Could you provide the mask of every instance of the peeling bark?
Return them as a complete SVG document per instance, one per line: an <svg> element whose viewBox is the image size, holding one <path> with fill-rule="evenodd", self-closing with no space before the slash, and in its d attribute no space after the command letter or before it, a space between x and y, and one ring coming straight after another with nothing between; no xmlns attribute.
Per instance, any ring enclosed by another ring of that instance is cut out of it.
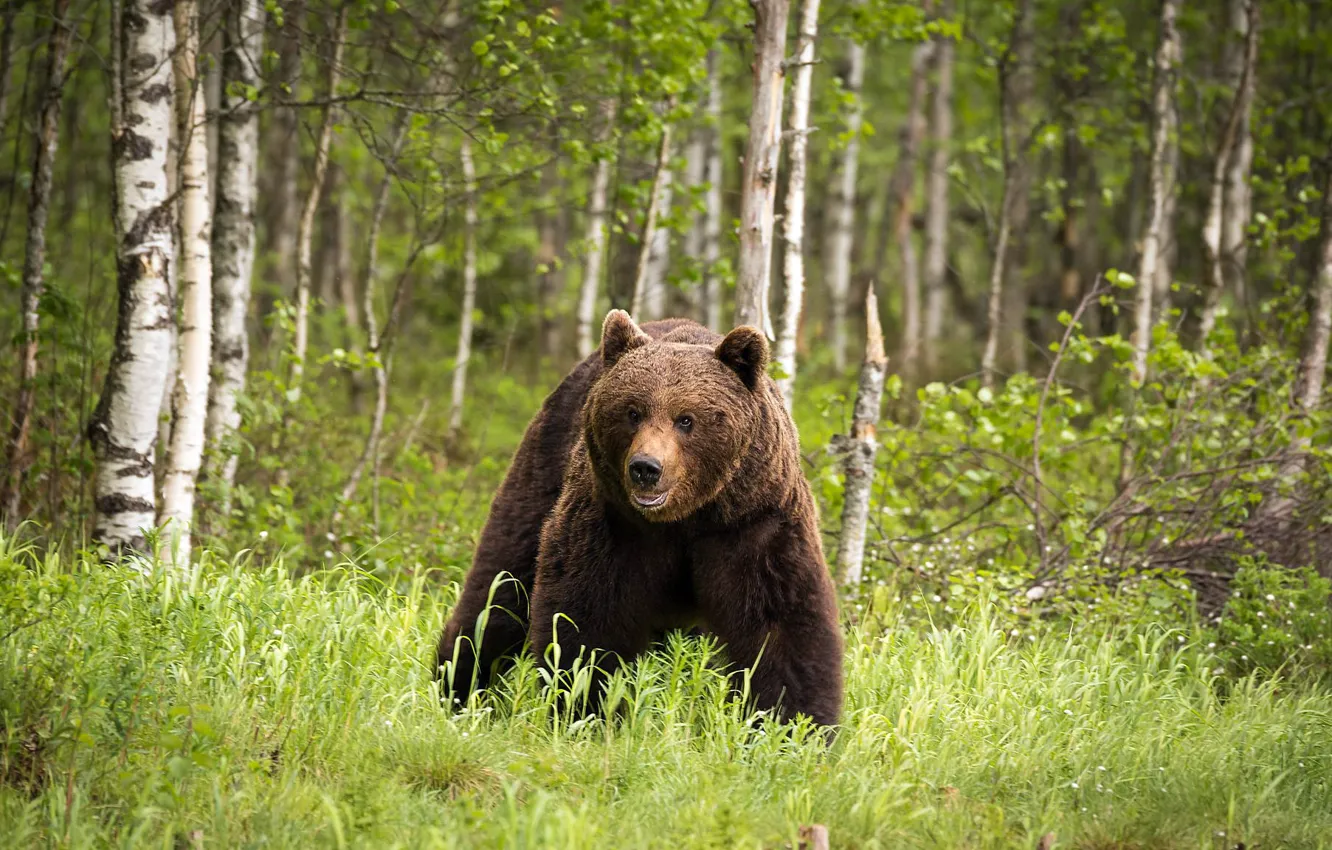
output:
<svg viewBox="0 0 1332 850"><path fill-rule="evenodd" d="M839 439L837 448L845 453L844 464L845 481L841 531L836 560L837 572L845 586L854 587L862 581L870 499L874 477L874 462L878 447L876 433L888 362L878 314L877 300L871 285L866 302L867 329L865 355L860 374L850 435Z"/></svg>
<svg viewBox="0 0 1332 850"><path fill-rule="evenodd" d="M784 67L789 0L749 0L755 15L753 75L753 95L741 190L741 208L736 293L735 324L756 327L771 339L773 333L769 310L769 292L774 223L774 211L781 138Z"/></svg>
<svg viewBox="0 0 1332 850"><path fill-rule="evenodd" d="M173 260L173 218L168 190L167 160L172 112L170 55L173 37L169 6L140 0L126 0L123 8L122 67L112 70L122 76L124 125L112 140L120 218L117 239L118 316L114 345L103 391L88 431L96 460L94 539L115 551L145 548L145 530L153 528L155 516L153 458L158 429L159 403L167 381L173 322L168 270Z"/></svg>
<svg viewBox="0 0 1332 850"><path fill-rule="evenodd" d="M0 511L11 529L18 524L23 479L31 459L28 445L36 397L41 298L45 290L44 267L47 253L46 228L49 214L53 169L59 142L59 127L66 71L66 62L72 29L69 17L70 0L57 0L47 47L46 86L41 99L35 137L35 153L28 202L28 223L22 277L18 396L12 415L13 422L7 446L6 469L0 501ZM17 3L6 7L6 30L1 84L7 93L10 56ZM0 104L0 123L5 115L4 106Z"/></svg>
<svg viewBox="0 0 1332 850"><path fill-rule="evenodd" d="M176 0L173 11L177 47L173 56L180 155L178 283L182 310L178 338L176 381L172 398L171 425L162 489L162 504L158 519L168 537L168 561L178 567L188 567L191 559L196 485L204 451L212 327L211 245L212 213L209 189L205 94L198 68L199 24L195 0Z"/></svg>
<svg viewBox="0 0 1332 850"><path fill-rule="evenodd" d="M803 0L795 56L796 68L792 91L788 131L790 135L789 171L783 224L785 245L784 268L785 297L781 324L775 347L775 359L781 372L777 381L788 413L792 409L797 366L796 345L803 305L805 284L804 257L805 205L810 99L820 0Z"/></svg>
<svg viewBox="0 0 1332 850"><path fill-rule="evenodd" d="M242 93L259 87L264 40L264 0L243 0L228 7L223 31L222 70L222 110L219 116L217 193L212 235L213 317L211 366L206 433L207 448L202 475L218 488L218 503L204 518L212 514L224 521L230 514L230 499L239 453L234 443L241 423L238 401L244 390L249 358L249 343L245 325L255 258L255 212L259 113Z"/></svg>

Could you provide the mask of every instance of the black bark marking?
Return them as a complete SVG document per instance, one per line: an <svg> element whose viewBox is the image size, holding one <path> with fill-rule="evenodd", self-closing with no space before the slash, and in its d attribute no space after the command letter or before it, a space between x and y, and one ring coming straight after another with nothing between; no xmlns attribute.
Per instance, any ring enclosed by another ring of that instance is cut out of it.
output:
<svg viewBox="0 0 1332 850"><path fill-rule="evenodd" d="M155 506L150 501L121 494L108 494L97 497L95 503L98 514L104 517L110 517L121 513L140 512L155 512Z"/></svg>
<svg viewBox="0 0 1332 850"><path fill-rule="evenodd" d="M113 142L114 152L114 157L117 162L134 162L146 160L153 156L154 148L153 141L147 137L137 134L129 127L127 121L127 125Z"/></svg>
<svg viewBox="0 0 1332 850"><path fill-rule="evenodd" d="M172 89L170 85L166 83L158 83L145 87L139 95L141 101L148 104L155 104L162 100L170 97Z"/></svg>

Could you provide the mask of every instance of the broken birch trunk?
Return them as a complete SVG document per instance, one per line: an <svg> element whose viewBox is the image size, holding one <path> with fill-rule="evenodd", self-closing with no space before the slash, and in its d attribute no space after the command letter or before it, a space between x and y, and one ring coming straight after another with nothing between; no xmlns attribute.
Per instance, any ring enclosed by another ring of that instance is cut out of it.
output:
<svg viewBox="0 0 1332 850"><path fill-rule="evenodd" d="M854 587L862 581L870 499L874 477L874 462L878 447L876 431L888 363L874 289L871 285L866 301L867 328L865 357L861 369L854 409L851 433L834 441L834 449L842 451L845 477L841 532L836 559L836 572L845 585Z"/></svg>

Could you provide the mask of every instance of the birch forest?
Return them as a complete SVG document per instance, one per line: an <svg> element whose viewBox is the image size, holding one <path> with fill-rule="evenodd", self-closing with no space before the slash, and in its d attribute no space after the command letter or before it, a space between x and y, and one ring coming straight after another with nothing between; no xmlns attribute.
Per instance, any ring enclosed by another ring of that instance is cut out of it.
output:
<svg viewBox="0 0 1332 850"><path fill-rule="evenodd" d="M1325 389L1332 324L1332 3L1309 0L0 0L0 832L27 846L664 846L1325 847L1332 823L1332 392ZM782 740L730 702L715 640L677 633L607 686L623 698L621 719L564 716L539 667L518 665L505 688L445 711L428 660L525 427L561 380L598 349L603 318L616 307L640 322L687 317L720 334L748 324L769 339L771 375L796 426L847 640L847 711L835 744L799 725Z"/></svg>

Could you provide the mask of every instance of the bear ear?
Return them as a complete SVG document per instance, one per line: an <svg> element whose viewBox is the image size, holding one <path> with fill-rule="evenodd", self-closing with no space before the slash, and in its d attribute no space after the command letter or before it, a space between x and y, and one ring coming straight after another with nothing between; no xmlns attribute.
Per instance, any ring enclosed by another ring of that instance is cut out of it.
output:
<svg viewBox="0 0 1332 850"><path fill-rule="evenodd" d="M602 360L607 367L613 366L623 355L650 342L650 338L642 331L625 310L613 309L607 315L603 323L601 349Z"/></svg>
<svg viewBox="0 0 1332 850"><path fill-rule="evenodd" d="M769 357L769 349L767 341L763 334L754 327L742 326L731 331L718 346L715 353L719 360L735 372L752 392L758 387L760 379L765 372Z"/></svg>

